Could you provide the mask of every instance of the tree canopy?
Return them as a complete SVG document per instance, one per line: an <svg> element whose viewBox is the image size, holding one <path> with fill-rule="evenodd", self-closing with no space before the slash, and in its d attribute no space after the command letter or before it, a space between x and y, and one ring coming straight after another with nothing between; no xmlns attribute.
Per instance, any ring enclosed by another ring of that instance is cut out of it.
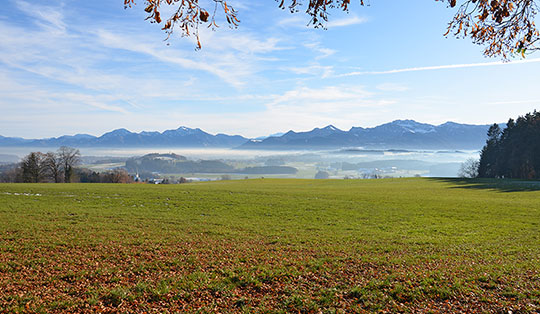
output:
<svg viewBox="0 0 540 314"><path fill-rule="evenodd" d="M45 154L40 152L32 152L23 158L20 164L21 175L20 178L23 182L36 183L46 181L58 183L63 181L67 183L71 182L75 166L80 162L80 153L78 149L63 146L58 149L57 153L49 152ZM11 177L11 182L18 182L17 175Z"/></svg>
<svg viewBox="0 0 540 314"><path fill-rule="evenodd" d="M540 179L540 112L535 111L515 120L511 119L509 120L505 129L501 131L500 127L496 124L492 125L488 131L488 138L486 144L482 150L478 170L478 177L505 178L534 179Z"/></svg>
<svg viewBox="0 0 540 314"><path fill-rule="evenodd" d="M540 34L534 22L538 9L537 0L434 0L447 3L448 7L457 9L455 16L449 23L446 35L452 35L458 37L470 37L473 43L485 46L484 55L489 56L500 56L507 59L509 55L520 53L524 58L526 53L540 49L534 45L539 42ZM240 22L238 12L224 0L211 0L211 7L201 5L199 0L145 0L145 10L148 14L147 19L154 23L160 24L169 37L176 29L180 31L182 36L195 36L197 41L197 48L202 48L199 32L200 24L216 30L219 26L216 22L216 16L222 13L229 27L236 28ZM311 19L310 24L314 27L325 27L331 10L342 10L348 12L352 5L350 0L276 0L280 8L288 10L292 13L304 11ZM171 16L163 18L161 14L163 6L171 6L174 10ZM135 0L124 0L125 7L130 7L135 4ZM365 6L364 0L358 0L358 5Z"/></svg>

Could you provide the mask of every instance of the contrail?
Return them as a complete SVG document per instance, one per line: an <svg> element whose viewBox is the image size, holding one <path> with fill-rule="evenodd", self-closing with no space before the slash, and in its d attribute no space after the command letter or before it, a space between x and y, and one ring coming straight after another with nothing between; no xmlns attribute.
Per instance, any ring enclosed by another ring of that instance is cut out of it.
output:
<svg viewBox="0 0 540 314"><path fill-rule="evenodd" d="M480 67L496 66L529 63L533 63L540 62L540 58L536 58L532 59L526 59L509 62L498 61L494 62L480 63L460 64L446 65L408 68L388 70L386 71L361 71L346 73L337 76L339 77L355 76L364 75L376 75L389 74L409 72L428 71L434 70L451 69L463 68Z"/></svg>

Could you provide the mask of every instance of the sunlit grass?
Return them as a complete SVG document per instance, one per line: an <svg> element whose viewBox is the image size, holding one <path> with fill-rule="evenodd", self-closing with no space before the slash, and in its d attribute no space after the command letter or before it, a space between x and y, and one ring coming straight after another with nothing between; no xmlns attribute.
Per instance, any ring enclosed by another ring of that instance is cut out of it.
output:
<svg viewBox="0 0 540 314"><path fill-rule="evenodd" d="M540 310L540 190L521 182L440 180L436 179L338 180L286 180L260 179L163 186L150 185L0 184L0 287L0 312L54 312L113 309L138 312L153 309L176 311L280 312L399 311L497 311L502 309L534 312Z"/></svg>

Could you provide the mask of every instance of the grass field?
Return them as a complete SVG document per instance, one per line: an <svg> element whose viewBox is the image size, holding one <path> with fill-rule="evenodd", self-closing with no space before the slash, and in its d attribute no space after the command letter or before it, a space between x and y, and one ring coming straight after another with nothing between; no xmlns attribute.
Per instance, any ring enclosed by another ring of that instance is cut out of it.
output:
<svg viewBox="0 0 540 314"><path fill-rule="evenodd" d="M458 312L540 312L540 185L533 182L477 181L414 178L375 180L245 180L162 186L154 185L0 184L0 312L157 312L243 313Z"/></svg>

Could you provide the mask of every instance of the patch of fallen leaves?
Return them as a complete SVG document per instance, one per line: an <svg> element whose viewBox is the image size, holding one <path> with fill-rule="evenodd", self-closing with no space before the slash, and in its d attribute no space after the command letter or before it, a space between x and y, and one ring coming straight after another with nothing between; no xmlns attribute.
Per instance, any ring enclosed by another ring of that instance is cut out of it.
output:
<svg viewBox="0 0 540 314"><path fill-rule="evenodd" d="M418 253L406 252L382 252L364 251L360 248L340 249L308 245L298 246L256 240L227 239L201 235L190 239L164 243L153 242L134 244L118 241L81 245L49 245L29 240L3 245L0 254L0 312L100 313L133 312L164 313L206 311L211 312L241 312L249 308L254 312L270 312L280 310L288 312L313 313L332 311L345 313L378 311L383 313L406 312L498 312L503 311L531 312L540 311L540 277L537 269L522 273L478 274L478 269L485 268L486 262L467 255L449 257L442 259L417 257L415 262L403 263L400 257Z"/></svg>

